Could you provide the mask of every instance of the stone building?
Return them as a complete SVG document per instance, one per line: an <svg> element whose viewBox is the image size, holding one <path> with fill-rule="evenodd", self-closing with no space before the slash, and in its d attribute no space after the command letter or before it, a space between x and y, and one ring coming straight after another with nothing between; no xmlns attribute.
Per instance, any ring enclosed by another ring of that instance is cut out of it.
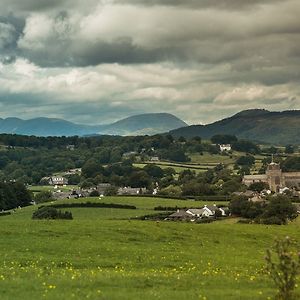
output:
<svg viewBox="0 0 300 300"><path fill-rule="evenodd" d="M300 172L282 172L279 164L272 162L268 166L265 174L253 175L245 175L243 178L243 183L249 187L252 183L259 182L263 182L268 184L271 191L275 192L279 192L279 190L285 187L294 188L300 189Z"/></svg>

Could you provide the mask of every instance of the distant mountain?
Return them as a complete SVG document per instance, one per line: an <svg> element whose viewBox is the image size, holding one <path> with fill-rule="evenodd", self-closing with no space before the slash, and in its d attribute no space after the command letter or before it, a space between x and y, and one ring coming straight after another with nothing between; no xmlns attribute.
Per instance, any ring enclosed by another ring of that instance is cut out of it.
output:
<svg viewBox="0 0 300 300"><path fill-rule="evenodd" d="M17 118L12 118L0 119L0 133L28 135L43 136L72 136L77 135L79 136L96 134L119 135L156 134L166 132L181 127L187 126L187 124L171 114L162 113L154 114L146 114L129 117L111 124L90 126L86 125L77 124L60 119L48 118L36 118L28 120L24 120Z"/></svg>
<svg viewBox="0 0 300 300"><path fill-rule="evenodd" d="M147 114L144 114L132 116L109 125L108 125L101 129L102 134L117 135L151 135L170 131L170 128L175 129L187 126L187 124L178 118L171 114L163 113L151 113Z"/></svg>
<svg viewBox="0 0 300 300"><path fill-rule="evenodd" d="M228 134L235 135L242 139L247 139L260 142L271 143L283 145L288 144L300 144L300 110L277 112L272 112L261 109L244 110L231 117L206 125L195 125L171 131L169 132L175 136L181 136L188 137L199 136L203 138L210 138L214 135L219 134Z"/></svg>

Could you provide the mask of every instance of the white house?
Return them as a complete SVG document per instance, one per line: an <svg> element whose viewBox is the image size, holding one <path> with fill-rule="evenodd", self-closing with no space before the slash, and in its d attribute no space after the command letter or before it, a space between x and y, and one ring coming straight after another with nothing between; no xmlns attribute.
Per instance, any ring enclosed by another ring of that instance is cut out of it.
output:
<svg viewBox="0 0 300 300"><path fill-rule="evenodd" d="M221 152L226 151L231 151L231 149L232 149L230 144L219 144L220 150Z"/></svg>
<svg viewBox="0 0 300 300"><path fill-rule="evenodd" d="M208 207L205 207L201 209L189 209L185 212L187 213L194 217L199 217L197 218L205 217L209 217L213 216L213 213L208 209L206 208Z"/></svg>
<svg viewBox="0 0 300 300"><path fill-rule="evenodd" d="M205 205L203 208L199 209L194 209L192 208L185 211L193 216L200 217L211 217L215 215L216 211L220 211L222 216L226 216L226 213L225 208L218 208L215 204L210 206Z"/></svg>

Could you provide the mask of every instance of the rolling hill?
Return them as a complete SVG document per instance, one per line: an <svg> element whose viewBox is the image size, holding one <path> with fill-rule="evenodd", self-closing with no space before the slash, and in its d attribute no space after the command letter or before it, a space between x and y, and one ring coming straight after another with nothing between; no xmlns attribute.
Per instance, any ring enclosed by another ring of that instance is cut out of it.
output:
<svg viewBox="0 0 300 300"><path fill-rule="evenodd" d="M219 134L226 134L235 135L241 139L247 139L260 142L277 144L281 145L292 144L300 144L300 110L273 112L261 109L253 109L251 110L246 110L236 114L234 116L206 125L194 125L170 131L173 136L179 136L190 137L199 136L206 139L210 138L214 135Z"/></svg>
<svg viewBox="0 0 300 300"><path fill-rule="evenodd" d="M117 135L149 135L166 132L171 130L167 128L172 128L174 129L187 126L187 124L178 118L171 114L163 113L155 113L151 114L143 114L130 117L116 122L112 124L108 125L101 129L102 134Z"/></svg>
<svg viewBox="0 0 300 300"><path fill-rule="evenodd" d="M92 126L77 124L60 119L48 118L36 118L28 120L24 120L17 118L12 118L0 119L0 133L28 135L43 136L72 136L77 135L79 136L96 134L119 135L138 135L163 133L180 127L187 126L187 124L171 114L163 113L154 113L152 114L145 114L132 116L114 123L105 125L98 125Z"/></svg>

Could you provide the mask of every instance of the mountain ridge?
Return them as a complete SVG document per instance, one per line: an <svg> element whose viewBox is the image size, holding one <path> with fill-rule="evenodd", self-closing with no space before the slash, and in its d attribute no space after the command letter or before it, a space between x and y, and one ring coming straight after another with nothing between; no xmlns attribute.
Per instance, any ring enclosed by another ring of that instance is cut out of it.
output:
<svg viewBox="0 0 300 300"><path fill-rule="evenodd" d="M226 134L235 135L239 138L268 143L287 144L300 144L300 110L290 110L279 112L275 112L262 109L254 109L242 111L230 117L228 117L206 125L194 125L181 128L170 131L170 135L188 137L199 136L208 139L217 134Z"/></svg>
<svg viewBox="0 0 300 300"><path fill-rule="evenodd" d="M86 125L74 123L61 119L55 118L39 117L27 120L24 120L16 117L0 118L0 133L29 135L44 136L73 136L75 135L82 136L94 134L105 135L103 134L112 135L135 135L136 133L151 134L163 133L170 130L186 126L187 124L172 114L164 113L150 113L148 114L135 115L120 120L110 124L100 125Z"/></svg>

